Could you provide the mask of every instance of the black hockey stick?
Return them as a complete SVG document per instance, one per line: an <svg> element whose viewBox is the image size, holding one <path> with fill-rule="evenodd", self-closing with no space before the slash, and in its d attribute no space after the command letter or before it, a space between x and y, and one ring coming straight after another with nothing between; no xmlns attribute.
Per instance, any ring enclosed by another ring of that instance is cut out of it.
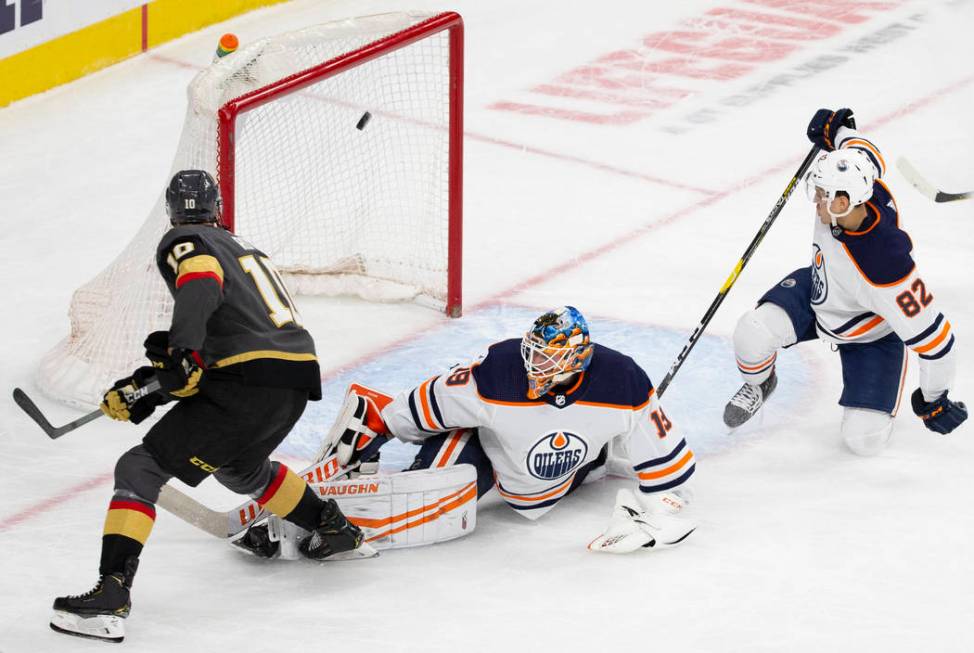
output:
<svg viewBox="0 0 974 653"><path fill-rule="evenodd" d="M915 167L904 157L900 157L897 161L897 166L904 178L912 184L922 194L933 201L939 203L949 202L968 199L974 196L974 191L955 193L948 193L941 190L936 187L923 177Z"/></svg>
<svg viewBox="0 0 974 653"><path fill-rule="evenodd" d="M687 358L744 268L769 230L799 182L804 176L819 150L818 146L813 146L790 181L746 250L735 266L700 322L691 334L688 342L677 357L667 374L657 388L657 396L661 397Z"/></svg>
<svg viewBox="0 0 974 653"><path fill-rule="evenodd" d="M54 427L27 394L19 388L14 388L13 393L13 399L17 404L34 422L38 424L51 439L56 439L102 416L103 412L99 409L91 412L60 427ZM126 393L126 400L130 403L160 389L158 381L154 380L132 393Z"/></svg>

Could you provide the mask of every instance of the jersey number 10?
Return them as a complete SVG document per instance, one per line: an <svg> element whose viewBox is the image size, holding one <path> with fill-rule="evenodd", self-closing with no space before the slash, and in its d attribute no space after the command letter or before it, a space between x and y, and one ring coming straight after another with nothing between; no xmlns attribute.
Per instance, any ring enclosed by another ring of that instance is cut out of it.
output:
<svg viewBox="0 0 974 653"><path fill-rule="evenodd" d="M257 289L269 311L269 319L279 328L291 322L298 326L303 326L303 322L287 289L280 274L267 257L261 256L248 255L238 258L239 262L244 271L253 279Z"/></svg>

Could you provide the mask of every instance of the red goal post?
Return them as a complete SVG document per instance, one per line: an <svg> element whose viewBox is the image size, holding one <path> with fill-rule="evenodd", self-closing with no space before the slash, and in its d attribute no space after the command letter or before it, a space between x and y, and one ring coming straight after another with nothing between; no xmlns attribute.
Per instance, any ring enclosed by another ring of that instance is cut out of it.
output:
<svg viewBox="0 0 974 653"><path fill-rule="evenodd" d="M187 114L169 176L184 168L213 171L222 189L224 224L270 256L295 294L353 294L374 301L414 301L440 309L454 317L461 314L462 242L463 22L457 13L396 13L345 19L255 41L203 69L189 85ZM145 363L142 342L150 332L170 327L172 300L155 266L155 247L169 226L162 194L170 177L152 182L160 191L157 202L134 238L102 272L74 292L69 312L71 332L42 359L36 383L46 395L69 404L86 407L96 404L110 384Z"/></svg>
<svg viewBox="0 0 974 653"><path fill-rule="evenodd" d="M348 52L233 99L222 106L218 113L218 179L223 200L223 221L231 231L235 229L236 133L237 120L241 115L370 61L444 31L449 33L449 93L448 230L447 283L445 310L449 317L460 317L462 309L462 152L463 130L463 24L461 16L454 12L444 12L401 31L388 35L354 51Z"/></svg>

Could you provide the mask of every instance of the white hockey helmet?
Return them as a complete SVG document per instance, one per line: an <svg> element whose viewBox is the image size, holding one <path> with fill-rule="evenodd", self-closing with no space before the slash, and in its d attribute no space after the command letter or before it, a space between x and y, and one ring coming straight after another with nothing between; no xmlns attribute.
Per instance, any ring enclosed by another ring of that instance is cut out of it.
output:
<svg viewBox="0 0 974 653"><path fill-rule="evenodd" d="M871 198L876 177L876 170L871 160L862 150L849 148L837 150L823 154L813 163L805 179L806 192L810 200L814 202L818 200L818 189L822 190L822 198L827 199L826 210L832 218L832 225L836 226L836 219L849 214L854 207L863 204ZM839 191L847 193L850 203L849 207L843 214L833 214L830 206Z"/></svg>

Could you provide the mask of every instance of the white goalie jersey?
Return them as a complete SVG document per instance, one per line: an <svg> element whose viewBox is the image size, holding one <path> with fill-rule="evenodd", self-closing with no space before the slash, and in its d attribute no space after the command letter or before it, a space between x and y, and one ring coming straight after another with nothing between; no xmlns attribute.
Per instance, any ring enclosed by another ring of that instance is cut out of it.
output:
<svg viewBox="0 0 974 653"><path fill-rule="evenodd" d="M588 470L605 460L608 442L620 436L627 441L630 460L642 493L655 494L683 486L695 471L694 454L660 405L648 376L631 358L596 343L591 365L570 388L560 388L535 401L527 398L527 380L519 348L519 338L495 343L484 358L427 380L414 389L400 394L381 411L392 434L404 441L419 442L438 434L459 429L475 429L480 445L491 462L498 492L511 507L532 520L545 513L578 484Z"/></svg>
<svg viewBox="0 0 974 653"><path fill-rule="evenodd" d="M839 148L856 148L867 154L877 172L872 197L866 202L867 218L857 232L834 228L816 221L813 237L813 247L811 304L815 313L818 335L825 340L838 344L875 341L893 332L920 357L921 389L929 402L948 390L953 380L956 362L953 354L955 338L949 321L939 309L934 293L920 274L911 255L912 242L908 234L900 228L899 213L891 191L879 178L885 173L885 164L878 148L854 130L843 127L838 131L836 142Z"/></svg>

